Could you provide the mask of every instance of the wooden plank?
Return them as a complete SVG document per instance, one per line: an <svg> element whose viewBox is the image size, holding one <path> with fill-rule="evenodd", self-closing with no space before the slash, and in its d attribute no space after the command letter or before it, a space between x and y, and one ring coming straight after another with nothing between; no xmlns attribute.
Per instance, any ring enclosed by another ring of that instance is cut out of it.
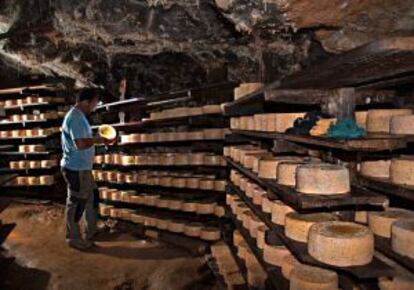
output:
<svg viewBox="0 0 414 290"><path fill-rule="evenodd" d="M43 84L43 85L23 86L22 87L8 88L0 89L0 95L15 94L22 94L24 90L25 91L31 91L42 90L55 91L60 89L62 88L58 85L54 84Z"/></svg>
<svg viewBox="0 0 414 290"><path fill-rule="evenodd" d="M403 74L414 73L414 36L405 36L403 37L394 37L372 42L339 55L333 56L323 62L308 69L282 79L280 83L280 88L299 88L330 89L344 87L356 87L368 84L396 78Z"/></svg>
<svg viewBox="0 0 414 290"><path fill-rule="evenodd" d="M259 178L258 175L239 164L226 157L225 156L226 161L234 168L251 179L259 185L265 188L273 199L280 199L298 211L320 211L321 209L331 211L342 209L352 209L364 207L375 207L382 210L388 203L388 199L384 196L360 187L352 186L351 192L349 194L328 196L318 195L310 195L299 193L292 187L284 186L277 183L273 180Z"/></svg>
<svg viewBox="0 0 414 290"><path fill-rule="evenodd" d="M414 187L404 186L399 185L391 183L389 179L381 178L367 177L359 175L357 179L360 185L382 193L388 196L394 196L402 198L407 200L414 201Z"/></svg>
<svg viewBox="0 0 414 290"><path fill-rule="evenodd" d="M328 89L324 90L320 89L280 89L277 88L273 89L268 89L264 91L265 101L292 104L298 104L319 105L324 103L337 94L335 89ZM355 94L356 104L360 105L376 103L392 103L396 96L396 92L392 90L356 90Z"/></svg>
<svg viewBox="0 0 414 290"><path fill-rule="evenodd" d="M307 250L307 244L305 243L295 241L285 236L284 231L284 227L274 224L271 220L271 214L262 213L266 222L269 227L300 262L310 265L330 269L336 271L340 274L349 275L357 279L368 279L394 275L393 274L393 269L380 260L374 257L371 263L362 266L340 267L330 265L322 263L310 256ZM252 209L256 207L246 196L243 200L247 200L246 205ZM246 195L240 190L234 192L240 196Z"/></svg>
<svg viewBox="0 0 414 290"><path fill-rule="evenodd" d="M375 236L375 245L376 249L386 256L391 259L395 262L413 273L414 273L414 259L412 259L406 256L403 256L393 251L391 244L391 239L383 238L384 237Z"/></svg>

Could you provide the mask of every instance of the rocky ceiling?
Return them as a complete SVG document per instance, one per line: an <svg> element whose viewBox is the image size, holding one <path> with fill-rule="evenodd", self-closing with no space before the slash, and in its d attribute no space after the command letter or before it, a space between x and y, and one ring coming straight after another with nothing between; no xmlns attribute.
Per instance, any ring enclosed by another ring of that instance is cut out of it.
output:
<svg viewBox="0 0 414 290"><path fill-rule="evenodd" d="M74 80L78 86L103 86L115 92L121 79L127 78L130 94L144 94L226 80L270 82L320 60L332 53L340 53L380 37L412 33L414 29L414 0L207 0L4 0L0 0L0 77L12 74L41 74L63 77Z"/></svg>

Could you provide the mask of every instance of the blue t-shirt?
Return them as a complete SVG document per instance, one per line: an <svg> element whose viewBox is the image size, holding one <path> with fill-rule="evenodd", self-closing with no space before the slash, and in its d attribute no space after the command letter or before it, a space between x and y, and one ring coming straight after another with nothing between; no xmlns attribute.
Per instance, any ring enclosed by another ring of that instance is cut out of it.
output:
<svg viewBox="0 0 414 290"><path fill-rule="evenodd" d="M83 112L74 107L66 114L62 126L61 142L62 144L63 156L61 162L61 166L70 170L79 171L92 169L93 161L95 150L94 146L87 149L81 150L77 149L75 143L75 139L92 138L92 130L89 122Z"/></svg>

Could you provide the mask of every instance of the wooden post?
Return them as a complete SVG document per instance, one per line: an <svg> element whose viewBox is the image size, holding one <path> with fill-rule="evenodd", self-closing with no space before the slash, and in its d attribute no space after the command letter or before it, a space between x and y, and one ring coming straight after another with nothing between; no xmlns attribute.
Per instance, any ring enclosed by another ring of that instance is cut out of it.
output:
<svg viewBox="0 0 414 290"><path fill-rule="evenodd" d="M322 104L322 111L331 115L339 120L346 118L355 119L355 114L354 116L356 103L355 92L355 88L342 88L334 91L333 95L327 98L324 104Z"/></svg>

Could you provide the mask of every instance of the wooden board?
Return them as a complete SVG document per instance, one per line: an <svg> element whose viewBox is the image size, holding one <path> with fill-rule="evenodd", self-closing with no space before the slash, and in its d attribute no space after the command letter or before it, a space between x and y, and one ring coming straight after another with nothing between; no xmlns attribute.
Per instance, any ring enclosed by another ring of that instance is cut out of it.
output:
<svg viewBox="0 0 414 290"><path fill-rule="evenodd" d="M308 211L319 211L322 209L332 211L340 209L355 209L356 207L360 208L364 206L382 208L388 204L388 199L384 196L373 192L361 187L352 186L351 194L330 196L314 195L310 195L299 193L292 187L284 186L277 183L273 180L259 178L257 174L245 168L241 165L233 161L229 158L225 157L226 161L233 167L259 185L268 190L269 195L275 199L280 199L284 202L292 207L296 210L301 212Z"/></svg>
<svg viewBox="0 0 414 290"><path fill-rule="evenodd" d="M389 179L382 178L366 177L359 175L357 179L360 185L382 193L390 197L395 196L402 198L407 200L414 201L414 187L406 187L394 184L389 181Z"/></svg>
<svg viewBox="0 0 414 290"><path fill-rule="evenodd" d="M414 259L412 259L406 256L403 256L393 251L391 244L391 239L383 238L384 237L375 236L375 248L383 254L405 268L413 273L414 273Z"/></svg>

